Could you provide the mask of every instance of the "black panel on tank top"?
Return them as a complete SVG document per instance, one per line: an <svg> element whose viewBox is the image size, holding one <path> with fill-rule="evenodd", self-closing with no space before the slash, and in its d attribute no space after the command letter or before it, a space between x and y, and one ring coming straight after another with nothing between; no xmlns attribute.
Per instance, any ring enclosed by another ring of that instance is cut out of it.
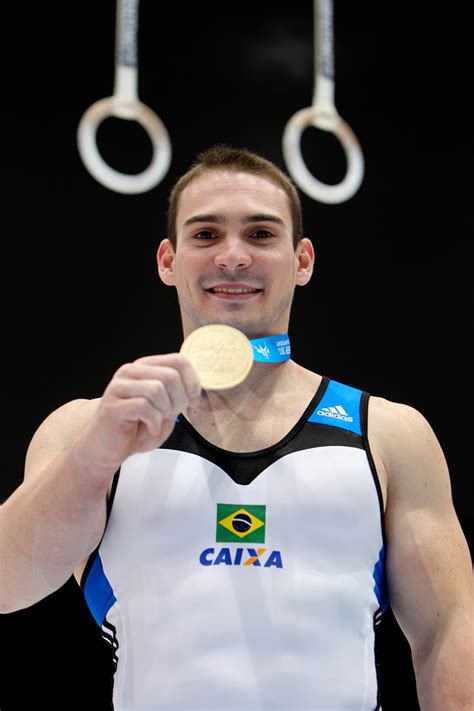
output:
<svg viewBox="0 0 474 711"><path fill-rule="evenodd" d="M270 447L256 452L238 453L226 451L207 442L182 415L168 440L160 448L181 451L191 453L212 462L228 474L237 484L248 485L263 471L279 459L291 453L307 449L326 446L346 446L364 449L363 437L350 431L331 425L315 423L307 421L325 392L329 379L325 377L312 400L298 421L288 434L281 441Z"/></svg>

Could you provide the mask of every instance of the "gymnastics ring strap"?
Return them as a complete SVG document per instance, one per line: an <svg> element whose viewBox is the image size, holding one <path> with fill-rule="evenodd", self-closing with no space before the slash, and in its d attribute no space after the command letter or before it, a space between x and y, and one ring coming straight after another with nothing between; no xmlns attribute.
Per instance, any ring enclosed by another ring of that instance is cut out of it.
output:
<svg viewBox="0 0 474 711"><path fill-rule="evenodd" d="M138 0L117 0L116 49L114 95L100 100L88 108L79 122L77 133L77 143L80 156L85 166L93 177L104 186L117 192L129 194L146 192L159 183L169 169L171 158L171 145L168 133L163 123L155 113L138 99L137 87L138 83L137 54ZM133 175L121 173L108 166L98 151L96 134L99 124L107 117L115 117L127 120L136 120L147 132L153 145L153 155L150 165L143 172Z"/></svg>
<svg viewBox="0 0 474 711"><path fill-rule="evenodd" d="M320 202L332 204L343 202L352 197L361 185L364 173L364 159L358 139L350 127L337 112L334 102L334 92L333 19L333 7L332 0L314 0L315 46L315 80L312 106L299 110L289 120L283 132L283 153L286 164L291 175L299 187L310 197ZM314 177L307 168L301 153L301 134L309 125L330 132L340 141L345 152L347 163L347 170L344 179L338 184L332 185L325 184Z"/></svg>

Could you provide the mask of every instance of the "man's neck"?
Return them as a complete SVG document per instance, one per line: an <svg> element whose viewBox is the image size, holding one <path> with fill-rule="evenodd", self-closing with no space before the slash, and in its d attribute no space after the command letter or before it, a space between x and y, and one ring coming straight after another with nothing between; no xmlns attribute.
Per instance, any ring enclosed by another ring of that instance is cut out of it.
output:
<svg viewBox="0 0 474 711"><path fill-rule="evenodd" d="M236 414L252 411L255 413L277 393L281 395L288 388L288 383L294 373L300 368L294 361L289 360L281 363L268 363L254 362L251 370L245 381L235 388L212 391L204 391L201 400L201 405L204 409L214 412L225 410L230 411Z"/></svg>
<svg viewBox="0 0 474 711"><path fill-rule="evenodd" d="M202 436L213 444L228 450L242 452L260 450L271 446L282 439L295 425L311 401L321 381L320 376L298 365L293 361L289 360L281 363L254 363L247 379L239 386L232 389L217 391L203 391L199 406L185 413L186 417Z"/></svg>

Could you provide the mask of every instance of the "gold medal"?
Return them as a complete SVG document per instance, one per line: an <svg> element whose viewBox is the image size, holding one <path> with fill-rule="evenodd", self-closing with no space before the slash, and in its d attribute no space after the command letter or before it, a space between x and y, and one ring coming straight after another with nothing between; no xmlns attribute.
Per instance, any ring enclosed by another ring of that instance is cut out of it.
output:
<svg viewBox="0 0 474 711"><path fill-rule="evenodd" d="M217 390L235 387L245 380L252 366L254 360L252 347L247 337L239 330L231 326L220 324L214 324L201 327L192 332L184 341L179 352L188 357L198 373L201 385L205 389Z"/></svg>

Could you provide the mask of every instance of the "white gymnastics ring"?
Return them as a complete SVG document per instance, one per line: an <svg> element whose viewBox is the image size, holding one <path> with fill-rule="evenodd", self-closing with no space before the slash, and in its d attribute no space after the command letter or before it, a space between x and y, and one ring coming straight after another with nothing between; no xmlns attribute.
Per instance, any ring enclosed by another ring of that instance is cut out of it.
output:
<svg viewBox="0 0 474 711"><path fill-rule="evenodd" d="M345 201L352 197L362 183L364 172L364 160L360 144L351 128L338 114L334 103L335 85L334 75L333 0L314 0L314 27L315 31L314 54L314 89L312 106L300 110L289 119L283 133L282 144L284 158L289 172L299 187L310 197L320 202L333 204ZM311 126L331 132L340 142L345 152L347 163L346 175L339 184L330 185L317 180L309 171L303 159L301 151L301 136L304 130Z"/></svg>
<svg viewBox="0 0 474 711"><path fill-rule="evenodd" d="M290 173L295 181L308 196L318 201L330 204L340 203L346 201L356 193L362 182L364 174L364 157L358 139L348 124L335 112L332 117L320 115L314 106L299 110L291 117L285 128L283 136L283 151L286 164ZM347 169L345 177L340 183L333 185L326 184L315 178L308 169L304 161L301 151L301 137L304 130L311 126L331 132L340 142L344 150L347 161Z"/></svg>
<svg viewBox="0 0 474 711"><path fill-rule="evenodd" d="M94 178L106 187L120 193L140 193L150 190L161 180L168 170L171 162L171 145L168 133L163 123L153 111L139 100L137 91L138 81L138 48L137 44L139 0L117 0L116 37L115 82L113 96L99 100L86 110L79 123L77 133L78 151L85 166ZM111 168L103 159L98 150L96 137L98 125L107 117L115 117L127 120L135 120L146 130L152 142L153 152L151 163L143 172L136 174L123 174Z"/></svg>
<svg viewBox="0 0 474 711"><path fill-rule="evenodd" d="M77 137L79 153L85 166L94 178L104 186L116 192L130 194L142 193L151 189L160 182L169 169L171 158L171 145L168 133L162 121L149 107L138 101L120 106L115 95L98 101L91 106L83 115L79 123ZM143 172L133 175L120 173L109 166L103 159L98 150L96 138L97 128L102 121L109 117L125 118L139 122L149 135L153 146L153 155L151 163ZM126 110L127 116L123 116Z"/></svg>

